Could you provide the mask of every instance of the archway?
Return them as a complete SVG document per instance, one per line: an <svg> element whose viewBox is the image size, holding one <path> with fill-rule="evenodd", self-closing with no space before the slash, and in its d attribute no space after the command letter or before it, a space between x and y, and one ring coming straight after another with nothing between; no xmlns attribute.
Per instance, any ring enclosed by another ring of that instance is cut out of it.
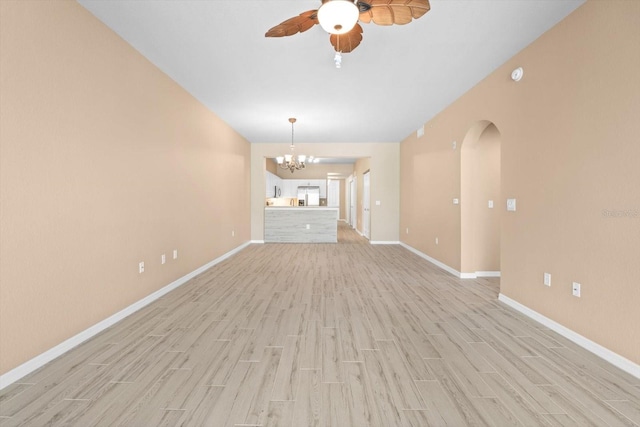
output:
<svg viewBox="0 0 640 427"><path fill-rule="evenodd" d="M500 275L500 185L501 173L500 168L501 138L500 133L494 124L488 121L479 121L468 130L461 147L461 267L462 277L495 277Z"/></svg>

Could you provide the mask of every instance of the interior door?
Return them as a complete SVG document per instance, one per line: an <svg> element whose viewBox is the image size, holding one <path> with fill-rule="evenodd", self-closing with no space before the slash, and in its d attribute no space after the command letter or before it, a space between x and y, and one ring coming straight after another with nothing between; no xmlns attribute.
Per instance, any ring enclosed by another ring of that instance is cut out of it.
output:
<svg viewBox="0 0 640 427"><path fill-rule="evenodd" d="M362 216L363 226L363 235L368 239L370 239L370 173L368 170L363 176L363 212Z"/></svg>
<svg viewBox="0 0 640 427"><path fill-rule="evenodd" d="M356 204L357 196L357 182L355 176L350 180L350 185L349 204L350 208L349 223L354 230L356 228L357 216L357 202Z"/></svg>
<svg viewBox="0 0 640 427"><path fill-rule="evenodd" d="M327 206L332 207L340 207L340 181L334 180L329 180L327 183ZM337 218L336 219L340 219L340 209L338 209L336 214Z"/></svg>

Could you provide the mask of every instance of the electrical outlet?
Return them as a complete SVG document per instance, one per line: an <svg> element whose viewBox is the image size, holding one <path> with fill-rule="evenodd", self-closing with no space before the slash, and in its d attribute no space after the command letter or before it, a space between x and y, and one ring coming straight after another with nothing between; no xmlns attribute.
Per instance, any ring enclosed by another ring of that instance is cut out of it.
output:
<svg viewBox="0 0 640 427"><path fill-rule="evenodd" d="M507 211L516 211L516 199L507 199Z"/></svg>
<svg viewBox="0 0 640 427"><path fill-rule="evenodd" d="M544 285L549 286L551 286L551 274L549 273L544 273Z"/></svg>
<svg viewBox="0 0 640 427"><path fill-rule="evenodd" d="M173 251L173 259L177 259L178 255L178 251L179 250L175 249Z"/></svg>
<svg viewBox="0 0 640 427"><path fill-rule="evenodd" d="M494 207L494 203L493 200L489 200L488 203L488 208L492 208L491 209Z"/></svg>
<svg viewBox="0 0 640 427"><path fill-rule="evenodd" d="M310 224L306 224L306 228L308 231L311 227L310 226Z"/></svg>
<svg viewBox="0 0 640 427"><path fill-rule="evenodd" d="M453 200L453 204L456 205L460 204L459 203L459 199L458 198L454 198Z"/></svg>
<svg viewBox="0 0 640 427"><path fill-rule="evenodd" d="M407 236L409 233L409 229L407 226L406 231Z"/></svg>
<svg viewBox="0 0 640 427"><path fill-rule="evenodd" d="M231 232L231 236L234 237L235 237L235 232L233 229Z"/></svg>
<svg viewBox="0 0 640 427"><path fill-rule="evenodd" d="M143 273L145 269L144 262L140 262L139 265L139 272L140 274Z"/></svg>
<svg viewBox="0 0 640 427"><path fill-rule="evenodd" d="M581 295L581 284L576 282L573 282L572 285L572 292L573 296L578 297L582 296Z"/></svg>
<svg viewBox="0 0 640 427"><path fill-rule="evenodd" d="M167 255L163 254L161 256L161 264L163 264L163 266L166 262L166 256Z"/></svg>
<svg viewBox="0 0 640 427"><path fill-rule="evenodd" d="M437 236L435 239L435 244L438 245L439 243L439 239Z"/></svg>

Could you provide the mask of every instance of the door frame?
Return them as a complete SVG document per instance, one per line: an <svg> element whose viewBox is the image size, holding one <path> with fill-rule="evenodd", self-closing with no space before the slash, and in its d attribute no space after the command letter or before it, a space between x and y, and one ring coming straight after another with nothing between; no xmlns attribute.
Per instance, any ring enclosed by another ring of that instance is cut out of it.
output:
<svg viewBox="0 0 640 427"><path fill-rule="evenodd" d="M363 228L362 233L366 238L370 240L371 232L371 219L370 186L370 170L367 170L363 175L363 189L362 228Z"/></svg>

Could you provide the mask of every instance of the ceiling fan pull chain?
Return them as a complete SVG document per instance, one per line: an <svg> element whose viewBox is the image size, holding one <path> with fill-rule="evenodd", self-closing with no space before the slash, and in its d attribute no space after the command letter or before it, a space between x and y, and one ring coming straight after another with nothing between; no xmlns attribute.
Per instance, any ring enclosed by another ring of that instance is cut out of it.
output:
<svg viewBox="0 0 640 427"><path fill-rule="evenodd" d="M335 57L334 55L334 60L336 68L340 69L341 68L342 56L340 52L336 52Z"/></svg>
<svg viewBox="0 0 640 427"><path fill-rule="evenodd" d="M336 53L334 57L334 62L337 69L340 69L341 67L342 58L340 48L340 37L338 34L337 38L336 47L337 45Z"/></svg>

